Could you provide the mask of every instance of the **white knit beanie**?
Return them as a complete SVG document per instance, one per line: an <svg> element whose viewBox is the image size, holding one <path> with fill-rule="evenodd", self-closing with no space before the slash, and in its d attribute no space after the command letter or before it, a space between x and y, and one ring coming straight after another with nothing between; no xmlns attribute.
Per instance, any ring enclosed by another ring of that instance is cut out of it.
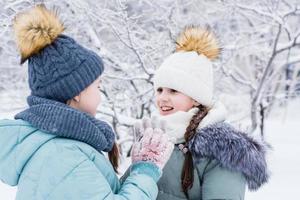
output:
<svg viewBox="0 0 300 200"><path fill-rule="evenodd" d="M188 27L181 33L176 42L176 52L167 57L155 73L154 80L154 86L155 90L160 87L167 87L178 91L192 98L201 104L210 107L213 103L213 73L212 60L219 56L220 49L217 40L213 33L207 29L203 29L199 27Z"/></svg>

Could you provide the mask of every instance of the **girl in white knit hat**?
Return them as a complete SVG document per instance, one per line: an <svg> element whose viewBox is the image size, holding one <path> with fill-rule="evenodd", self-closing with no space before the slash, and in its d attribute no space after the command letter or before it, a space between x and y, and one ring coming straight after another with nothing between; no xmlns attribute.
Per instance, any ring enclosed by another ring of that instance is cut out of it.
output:
<svg viewBox="0 0 300 200"><path fill-rule="evenodd" d="M170 159L165 166L163 175L158 182L159 192L157 199L170 199L174 200L191 199L199 200L218 199L229 199L233 200L244 199L246 184L250 190L255 190L268 180L268 175L265 157L266 145L262 142L256 141L245 134L235 129L227 123L225 123L226 111L223 105L217 101L213 102L213 68L212 61L219 56L220 50L216 37L210 30L197 27L188 27L181 33L176 42L176 52L167 57L155 73L154 84L156 95L156 102L160 117L167 122L166 126L167 132L171 137L175 137L175 148ZM152 125L145 119L142 124L143 128L138 130L143 134L143 130Z"/></svg>

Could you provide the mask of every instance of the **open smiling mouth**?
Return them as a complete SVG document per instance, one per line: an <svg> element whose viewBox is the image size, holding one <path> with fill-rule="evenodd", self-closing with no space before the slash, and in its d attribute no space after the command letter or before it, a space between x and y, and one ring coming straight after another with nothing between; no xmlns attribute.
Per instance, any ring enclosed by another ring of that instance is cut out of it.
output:
<svg viewBox="0 0 300 200"><path fill-rule="evenodd" d="M174 108L173 107L165 106L161 106L160 108L163 112L167 112L173 110Z"/></svg>

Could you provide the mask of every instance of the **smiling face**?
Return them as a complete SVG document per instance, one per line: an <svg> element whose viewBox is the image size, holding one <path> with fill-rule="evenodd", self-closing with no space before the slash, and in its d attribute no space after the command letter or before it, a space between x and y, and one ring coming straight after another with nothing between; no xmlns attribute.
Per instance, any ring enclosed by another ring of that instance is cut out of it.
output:
<svg viewBox="0 0 300 200"><path fill-rule="evenodd" d="M160 115L167 115L172 114L178 111L183 111L187 112L189 110L193 107L197 105L197 102L190 97L184 94L173 89L168 88L164 87L161 87L157 89L155 99L156 97L156 104L159 110Z"/></svg>

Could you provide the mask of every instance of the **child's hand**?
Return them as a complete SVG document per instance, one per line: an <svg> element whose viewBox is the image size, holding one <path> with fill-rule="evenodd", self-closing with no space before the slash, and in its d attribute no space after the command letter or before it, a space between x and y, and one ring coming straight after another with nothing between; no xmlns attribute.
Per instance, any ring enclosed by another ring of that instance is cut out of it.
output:
<svg viewBox="0 0 300 200"><path fill-rule="evenodd" d="M174 145L170 140L167 134L164 133L163 129L153 126L155 124L147 123L150 121L147 121L142 127L144 128L142 129L138 129L143 131L139 132L143 135L142 136L140 140L133 145L132 152L132 162L134 163L140 161L145 161L152 162L157 165L160 169L162 169L170 157L172 153L174 146Z"/></svg>
<svg viewBox="0 0 300 200"><path fill-rule="evenodd" d="M152 117L151 119L149 118L144 118L136 123L134 125L134 138L135 142L140 140L143 136L147 128L158 129L162 129L160 130L164 133L166 130L166 122L162 120L160 120L156 117Z"/></svg>

